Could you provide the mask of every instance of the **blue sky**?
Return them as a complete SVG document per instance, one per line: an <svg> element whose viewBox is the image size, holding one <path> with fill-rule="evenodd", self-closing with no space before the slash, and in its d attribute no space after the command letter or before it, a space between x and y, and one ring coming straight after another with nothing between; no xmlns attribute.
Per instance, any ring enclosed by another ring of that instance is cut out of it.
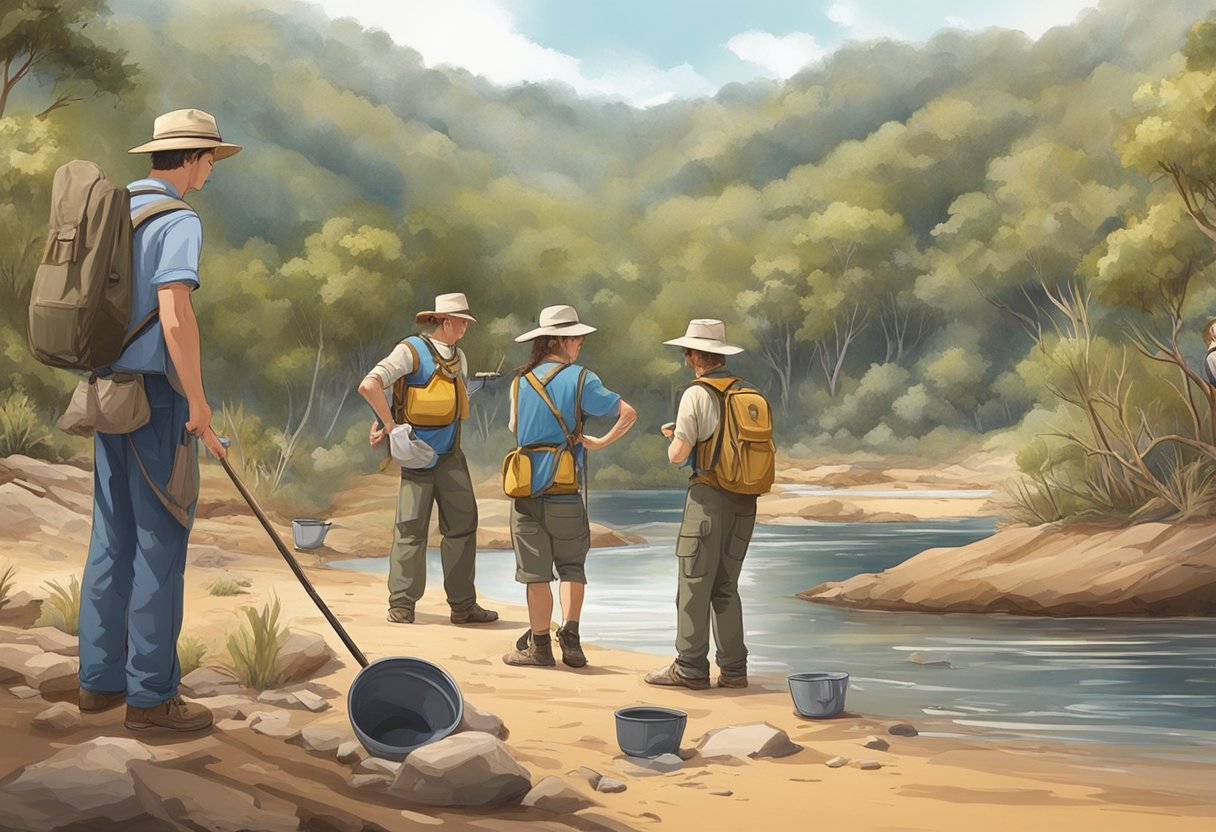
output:
<svg viewBox="0 0 1216 832"><path fill-rule="evenodd" d="M1030 0L978 3L973 0L756 0L729 3L718 0L358 0L314 0L332 17L353 17L367 27L384 29L395 41L420 51L427 65L457 65L503 85L542 80L562 81L587 96L606 96L644 107L680 97L711 95L727 82L785 77L824 58L845 42L883 37L922 42L943 27L974 29L996 26L1019 29L1036 38L1052 26L1071 23L1098 0Z"/></svg>

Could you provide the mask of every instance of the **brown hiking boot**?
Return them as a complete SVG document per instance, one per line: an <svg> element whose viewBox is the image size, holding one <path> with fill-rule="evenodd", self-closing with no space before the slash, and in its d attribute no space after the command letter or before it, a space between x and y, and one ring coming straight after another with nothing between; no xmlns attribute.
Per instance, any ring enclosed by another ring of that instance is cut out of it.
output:
<svg viewBox="0 0 1216 832"><path fill-rule="evenodd" d="M394 623L413 624L415 620L415 613L412 608L398 607L390 607L387 616L387 621Z"/></svg>
<svg viewBox="0 0 1216 832"><path fill-rule="evenodd" d="M463 611L452 610L450 617L451 624L475 624L490 623L498 620L499 616L497 612L485 609L475 602L471 607Z"/></svg>
<svg viewBox="0 0 1216 832"><path fill-rule="evenodd" d="M569 630L563 625L557 629L555 634L561 650L563 663L572 668L581 668L587 664L587 659L581 647L580 635Z"/></svg>
<svg viewBox="0 0 1216 832"><path fill-rule="evenodd" d="M213 719L212 712L203 705L184 701L180 695L175 696L151 708L138 708L128 705L124 724L129 729L138 730L158 728L184 732L202 730L212 725Z"/></svg>
<svg viewBox="0 0 1216 832"><path fill-rule="evenodd" d="M722 688L743 689L748 687L748 678L746 674L730 674L720 673L717 682L717 687Z"/></svg>
<svg viewBox="0 0 1216 832"><path fill-rule="evenodd" d="M689 677L679 672L677 665L673 662L670 666L645 674L644 681L648 684L658 686L683 687L695 690L704 690L710 687L709 678Z"/></svg>
<svg viewBox="0 0 1216 832"><path fill-rule="evenodd" d="M516 642L515 649L503 656L504 663L515 666L527 666L554 667L556 663L552 651L552 642L541 645L536 642L530 630Z"/></svg>
<svg viewBox="0 0 1216 832"><path fill-rule="evenodd" d="M78 708L83 713L99 713L124 704L126 695L125 691L107 692L92 691L81 687L78 693Z"/></svg>

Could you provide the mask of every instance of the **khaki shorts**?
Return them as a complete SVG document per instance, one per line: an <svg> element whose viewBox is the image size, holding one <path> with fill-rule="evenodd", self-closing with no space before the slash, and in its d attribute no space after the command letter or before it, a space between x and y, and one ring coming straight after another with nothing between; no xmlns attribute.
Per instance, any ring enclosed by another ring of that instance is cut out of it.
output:
<svg viewBox="0 0 1216 832"><path fill-rule="evenodd" d="M517 567L516 580L521 583L547 583L553 581L555 573L560 581L586 584L585 561L590 548L590 535L586 513L579 495L561 495L563 496L519 498L513 501L510 518L510 526Z"/></svg>

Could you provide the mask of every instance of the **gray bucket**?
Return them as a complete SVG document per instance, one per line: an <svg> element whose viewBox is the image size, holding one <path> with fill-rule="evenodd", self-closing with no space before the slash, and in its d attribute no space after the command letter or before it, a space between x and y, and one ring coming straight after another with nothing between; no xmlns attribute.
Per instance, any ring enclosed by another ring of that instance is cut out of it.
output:
<svg viewBox="0 0 1216 832"><path fill-rule="evenodd" d="M368 664L355 678L348 693L348 714L356 737L371 756L398 761L403 760L412 750L452 734L462 721L463 700L456 682L439 666L416 657L387 657Z"/></svg>
<svg viewBox="0 0 1216 832"><path fill-rule="evenodd" d="M842 672L807 672L790 675L787 679L791 695L797 712L804 717L823 718L835 716L843 710L848 684L849 674Z"/></svg>
<svg viewBox="0 0 1216 832"><path fill-rule="evenodd" d="M648 758L678 751L686 727L687 713L678 710L648 705L623 708L615 712L618 745L624 753L630 756Z"/></svg>
<svg viewBox="0 0 1216 832"><path fill-rule="evenodd" d="M307 518L293 520L292 525L294 542L296 549L311 549L321 546L332 524L331 521Z"/></svg>

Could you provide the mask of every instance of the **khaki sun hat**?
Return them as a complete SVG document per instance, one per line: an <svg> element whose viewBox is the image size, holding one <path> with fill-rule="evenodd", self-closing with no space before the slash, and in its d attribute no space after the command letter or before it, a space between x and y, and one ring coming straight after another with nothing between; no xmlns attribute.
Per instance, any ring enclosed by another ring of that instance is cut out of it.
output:
<svg viewBox="0 0 1216 832"><path fill-rule="evenodd" d="M579 336L595 332L596 328L580 322L577 312L573 307L566 305L555 305L544 308L539 314L538 327L515 338L515 342L528 342L544 335L563 336Z"/></svg>
<svg viewBox="0 0 1216 832"><path fill-rule="evenodd" d="M725 324L721 321L714 319L695 319L690 321L684 337L665 341L664 344L694 349L704 352L725 355L734 355L744 352L742 348L726 342Z"/></svg>
<svg viewBox="0 0 1216 832"><path fill-rule="evenodd" d="M181 109L164 114L154 119L153 140L129 150L128 153L150 153L159 151L214 148L216 161L235 155L242 149L239 145L223 142L215 118L211 114L195 109Z"/></svg>
<svg viewBox="0 0 1216 832"><path fill-rule="evenodd" d="M427 320L439 315L464 319L476 323L476 319L469 313L469 306L466 297L463 293L450 293L438 295L435 299L434 309L417 313L416 318L416 323L423 323Z"/></svg>

